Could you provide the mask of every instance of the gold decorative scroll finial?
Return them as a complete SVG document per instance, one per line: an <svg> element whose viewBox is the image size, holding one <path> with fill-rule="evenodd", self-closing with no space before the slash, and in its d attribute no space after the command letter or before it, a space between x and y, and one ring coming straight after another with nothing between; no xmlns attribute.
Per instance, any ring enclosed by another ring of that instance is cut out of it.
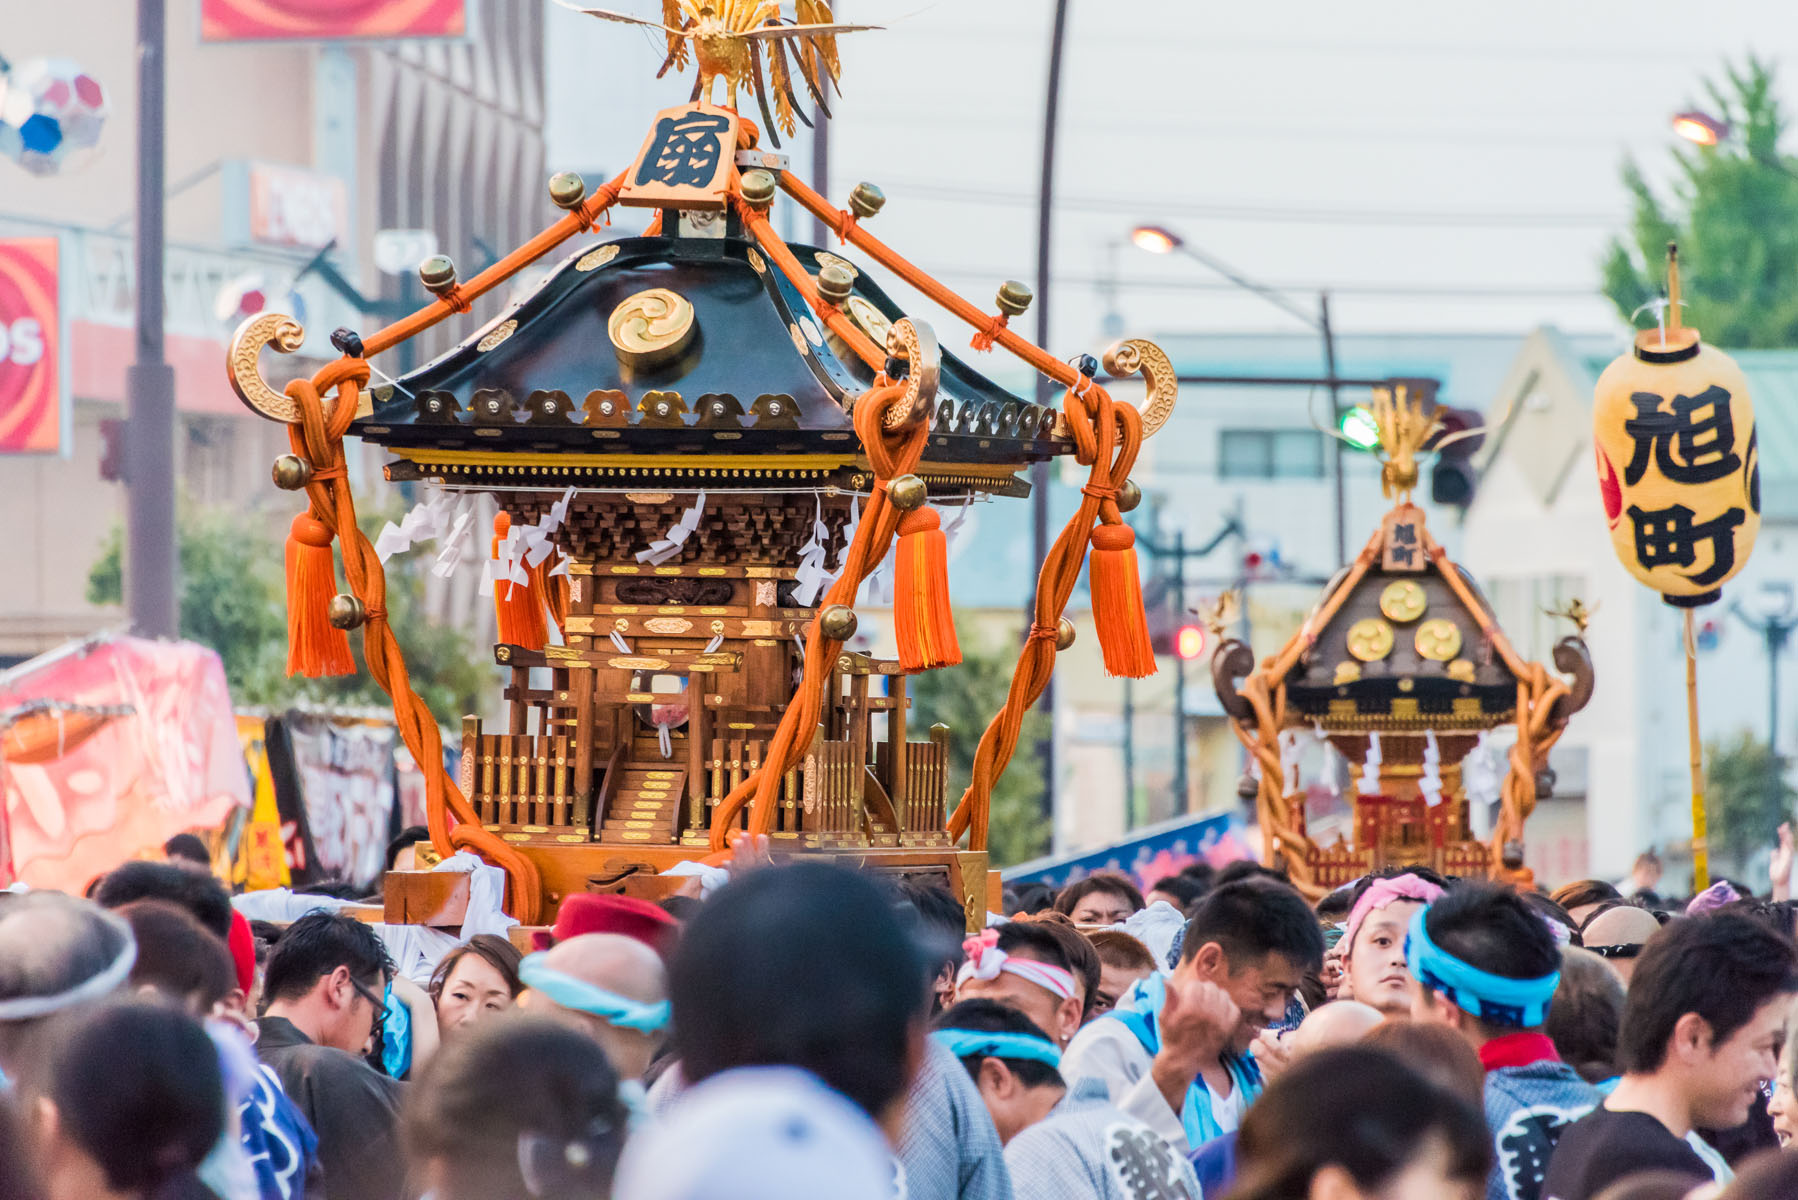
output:
<svg viewBox="0 0 1798 1200"><path fill-rule="evenodd" d="M1146 385L1146 393L1139 410L1141 417L1141 434L1144 439L1151 437L1164 426L1174 410L1177 400L1177 374L1165 352L1154 343L1143 339L1127 339L1116 343L1106 350L1101 360L1104 370L1111 376L1121 378L1140 373Z"/></svg>
<svg viewBox="0 0 1798 1200"><path fill-rule="evenodd" d="M1575 597L1566 602L1562 609L1546 608L1542 611L1548 616L1563 618L1572 622L1578 635L1583 637L1599 605L1587 607L1580 598Z"/></svg>
<svg viewBox="0 0 1798 1200"><path fill-rule="evenodd" d="M667 54L657 79L671 69L685 69L690 51L699 69L691 100L711 104L716 80L725 82L727 107L736 110L738 91L752 88L773 146L780 146L775 127L791 136L800 122L810 127L792 79L796 73L823 117L830 117L826 92L839 89L840 65L835 41L837 34L878 29L882 26L834 23L828 0L794 0L794 18L784 17L780 0L661 0L662 20L650 20L606 9L584 7L567 0L555 0L563 7L605 20L659 29L665 34ZM772 75L774 111L768 105L768 75Z"/></svg>
<svg viewBox="0 0 1798 1200"><path fill-rule="evenodd" d="M262 349L270 345L283 354L297 353L304 341L304 328L285 313L265 312L245 319L232 335L226 361L228 379L235 394L252 410L269 419L288 424L298 423L300 417L297 403L282 392L269 385L260 374L259 360Z"/></svg>

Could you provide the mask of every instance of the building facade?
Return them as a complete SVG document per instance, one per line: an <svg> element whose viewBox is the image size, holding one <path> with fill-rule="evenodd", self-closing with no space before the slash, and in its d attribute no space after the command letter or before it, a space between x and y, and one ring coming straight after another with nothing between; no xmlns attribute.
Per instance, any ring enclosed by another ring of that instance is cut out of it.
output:
<svg viewBox="0 0 1798 1200"><path fill-rule="evenodd" d="M308 360L334 358L328 335L339 325L368 331L389 320L300 270L323 245L335 243L330 260L365 298L418 302L426 297L410 273L385 277L373 265L372 235L383 228L427 228L467 275L483 266L489 249L515 245L555 215L543 188L543 16L539 5L472 4L469 34L452 40L331 45L300 43L202 44L197 3L168 5L166 112L167 358L175 367L178 415L176 465L184 502L267 512L277 533L286 507L267 484L267 464L287 447L282 431L248 414L230 392L222 369L227 338L256 293L276 308L302 308ZM15 62L38 56L73 57L106 88L111 112L95 151L42 179L0 161L0 237L56 237L62 263L62 321L70 350L73 438L65 457L0 457L0 526L20 568L0 577L0 663L23 659L68 639L124 623L123 613L86 602L86 575L124 514L125 490L110 467L125 411L125 373L134 356L132 226L135 191L136 58L132 24L104 0L26 6L8 17L6 52ZM471 572L460 572L436 599L441 615L480 621ZM352 452L352 470L367 477L380 468L376 455ZM502 294L483 302L493 312L508 300ZM399 364L374 363L392 375Z"/></svg>

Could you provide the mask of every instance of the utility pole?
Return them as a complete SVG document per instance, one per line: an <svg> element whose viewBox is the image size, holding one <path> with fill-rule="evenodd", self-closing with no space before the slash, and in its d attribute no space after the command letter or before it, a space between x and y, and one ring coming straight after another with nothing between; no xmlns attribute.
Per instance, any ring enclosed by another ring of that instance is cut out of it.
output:
<svg viewBox="0 0 1798 1200"><path fill-rule="evenodd" d="M1187 722L1184 701L1186 674L1186 660L1177 648L1173 656L1174 674L1173 715L1174 719L1173 766L1174 778L1172 815L1186 812L1189 802L1188 758L1186 739ZM1171 582L1168 590L1172 614L1172 628L1179 630L1184 613L1185 560L1186 554L1183 530L1176 530L1173 536Z"/></svg>
<svg viewBox="0 0 1798 1200"><path fill-rule="evenodd" d="M1122 730L1122 745L1126 828L1133 828L1140 822L1136 821L1134 742L1134 680L1126 675L1123 679Z"/></svg>
<svg viewBox="0 0 1798 1200"><path fill-rule="evenodd" d="M1068 0L1056 0L1050 43L1039 181L1035 302L1037 344L1047 350L1050 343L1050 301L1053 192L1057 118ZM1048 720L1048 734L1038 745L1044 780L1043 811L1052 828L1056 805L1055 724L1055 683L1051 677L1037 702ZM1032 560L1041 566L1049 551L1049 497L1051 474L1048 461L1032 465ZM1051 381L1040 373L1036 375L1035 400L1042 407L1053 407ZM1025 597L1025 631L1035 620L1035 586Z"/></svg>
<svg viewBox="0 0 1798 1200"><path fill-rule="evenodd" d="M174 637L178 632L178 561L175 518L175 399L173 370L165 359L164 336L165 0L137 0L138 77L137 182L138 195L135 228L135 358L127 373L128 416L125 469L127 496L124 593L134 631L145 638Z"/></svg>
<svg viewBox="0 0 1798 1200"><path fill-rule="evenodd" d="M1326 376L1330 379L1331 429L1341 429L1342 418L1335 343L1331 319L1328 291L1319 292L1319 329L1323 343ZM1335 541L1337 566L1347 565L1346 503L1344 446L1341 437L1332 437L1332 472L1334 492Z"/></svg>
<svg viewBox="0 0 1798 1200"><path fill-rule="evenodd" d="M821 105L814 107L814 121L811 140L811 184L818 194L827 198L830 194L830 153L828 123ZM831 231L821 217L813 216L813 237L815 245L821 248L828 247ZM820 80L827 86L828 80Z"/></svg>
<svg viewBox="0 0 1798 1200"><path fill-rule="evenodd" d="M1157 573L1167 579L1168 602L1172 616L1171 627L1178 631L1185 614L1185 560L1207 557L1232 536L1240 540L1245 536L1239 508L1227 518L1214 536L1201 546L1190 549L1186 548L1183 530L1176 529L1169 542L1163 543L1137 530L1137 545L1143 552L1155 557ZM1186 738L1187 722L1184 700L1186 665L1175 647L1173 712L1174 724L1173 773L1174 815L1185 812L1190 802ZM1125 763L1127 798L1134 787L1134 750L1130 721L1133 715L1133 695L1126 682ZM1162 558L1171 558L1171 565L1163 567Z"/></svg>

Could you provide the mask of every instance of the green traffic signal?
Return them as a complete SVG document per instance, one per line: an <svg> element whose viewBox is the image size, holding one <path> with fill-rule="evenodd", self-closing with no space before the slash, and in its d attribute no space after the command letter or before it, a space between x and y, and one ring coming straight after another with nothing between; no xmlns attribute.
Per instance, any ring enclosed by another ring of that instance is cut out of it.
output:
<svg viewBox="0 0 1798 1200"><path fill-rule="evenodd" d="M1358 450L1369 451L1376 449L1380 444L1379 429L1373 416L1366 407L1356 406L1345 411L1339 422L1339 431L1349 445Z"/></svg>

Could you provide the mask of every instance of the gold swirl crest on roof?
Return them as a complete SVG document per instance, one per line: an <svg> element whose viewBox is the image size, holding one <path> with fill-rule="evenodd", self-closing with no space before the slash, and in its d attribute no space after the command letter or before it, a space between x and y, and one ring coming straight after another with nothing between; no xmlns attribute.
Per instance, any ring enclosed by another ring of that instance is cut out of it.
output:
<svg viewBox="0 0 1798 1200"><path fill-rule="evenodd" d="M678 356L690 341L697 329L693 305L677 293L665 288L653 288L630 295L614 309L608 320L608 334L621 362L628 366L641 368L655 366Z"/></svg>

